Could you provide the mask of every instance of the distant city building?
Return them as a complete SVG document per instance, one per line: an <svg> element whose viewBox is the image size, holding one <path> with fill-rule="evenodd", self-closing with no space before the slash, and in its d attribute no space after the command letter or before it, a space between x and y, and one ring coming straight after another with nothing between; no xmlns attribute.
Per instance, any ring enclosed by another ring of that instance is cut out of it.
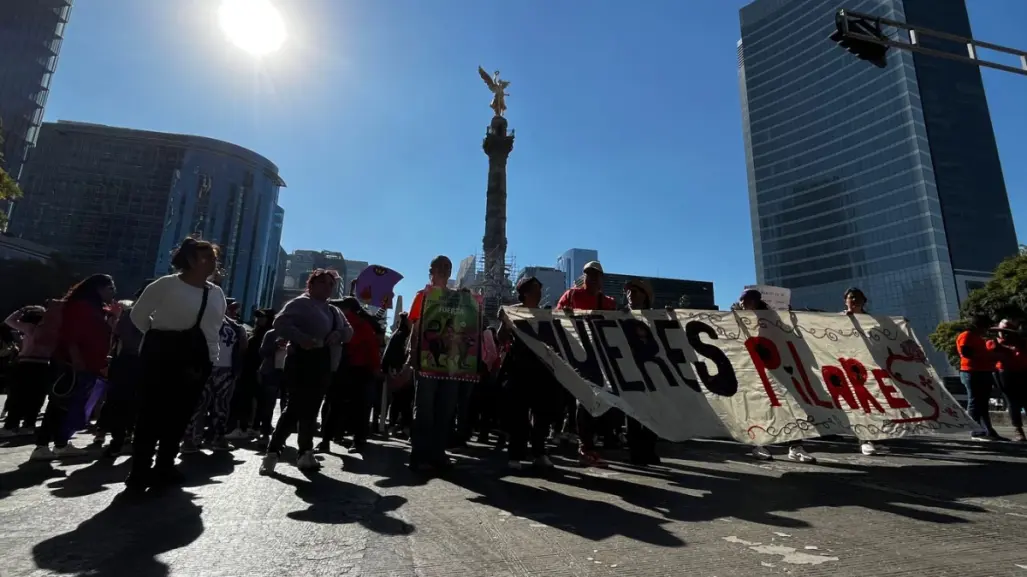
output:
<svg viewBox="0 0 1027 577"><path fill-rule="evenodd" d="M134 293L147 278L169 273L172 250L188 235L214 242L221 246L222 286L226 293L240 302L243 311L269 304L274 290L266 286L277 266L282 214L277 206L279 191L284 184L274 163L249 150L223 141L197 136L162 133L91 124L64 121L43 124L31 162L26 165L22 177L23 198L14 207L10 228L12 234L53 248L83 275L98 272L110 273L124 294Z"/></svg>
<svg viewBox="0 0 1027 577"><path fill-rule="evenodd" d="M49 262L54 251L48 247L23 239L16 238L7 234L0 234L0 260L33 260L41 262Z"/></svg>
<svg viewBox="0 0 1027 577"><path fill-rule="evenodd" d="M622 308L627 306L626 296L624 288L628 281L634 279L643 279L649 282L654 292L652 308L664 308L669 307L702 310L718 310L714 296L713 282L643 276L639 275L627 275L607 272L603 275L602 292L616 300L618 307ZM581 286L583 281L580 277L573 286Z"/></svg>
<svg viewBox="0 0 1027 577"><path fill-rule="evenodd" d="M0 7L0 133L3 137L2 155L6 166L1 166L18 181L24 164L37 140L52 79L56 70L65 27L69 19L72 5L72 0L5 0Z"/></svg>
<svg viewBox="0 0 1027 577"><path fill-rule="evenodd" d="M567 287L574 286L576 282L581 275L585 264L591 261L599 261L598 251L591 249L572 248L558 256L556 269L563 271L565 275L565 281L564 285Z"/></svg>
<svg viewBox="0 0 1027 577"><path fill-rule="evenodd" d="M566 274L562 271L556 268L539 266L529 266L521 269L517 277L515 285L525 278L535 277L542 283L543 291L541 305L545 306L549 305L554 306L567 287L565 283L566 279Z"/></svg>
<svg viewBox="0 0 1027 577"><path fill-rule="evenodd" d="M350 286L352 282L356 280L362 271L371 265L367 261L347 260L345 268L344 282L343 284L345 293L349 295Z"/></svg>
<svg viewBox="0 0 1027 577"><path fill-rule="evenodd" d="M460 261L455 279L459 287L468 288L475 286L477 279L477 259L476 255L470 255Z"/></svg>
<svg viewBox="0 0 1027 577"><path fill-rule="evenodd" d="M827 39L836 30L835 13L844 7L963 37L973 37L965 3L960 0L876 0L867 3L842 0L756 0L741 9L738 66L757 283L789 288L793 307L839 310L845 289L856 285L868 294L870 309L877 314L906 316L924 343L939 323L958 317L960 303L973 287L987 281L1000 261L1017 252L1017 240L979 67L933 56L892 49L887 52L887 67L878 68ZM937 50L966 55L965 45L923 36L919 44ZM944 354L931 350L932 362L939 370L950 367Z"/></svg>
<svg viewBox="0 0 1027 577"><path fill-rule="evenodd" d="M347 272L350 262L345 260L341 252L333 251L317 251L300 249L284 256L285 263L284 272L280 279L281 295L276 306L282 306L286 302L304 293L306 289L306 283L312 272L317 269L333 270L338 273L340 280L333 298L340 298L348 293Z"/></svg>

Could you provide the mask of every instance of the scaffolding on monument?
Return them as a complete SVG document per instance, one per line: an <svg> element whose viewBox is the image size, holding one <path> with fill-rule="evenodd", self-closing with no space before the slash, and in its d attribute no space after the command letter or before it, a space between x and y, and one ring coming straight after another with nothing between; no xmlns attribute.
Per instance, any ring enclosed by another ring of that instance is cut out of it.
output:
<svg viewBox="0 0 1027 577"><path fill-rule="evenodd" d="M514 287L512 277L516 270L516 256L506 256L501 267L497 266L494 270L486 270L486 263L494 260L483 255L475 255L475 264L474 279L469 288L476 294L481 294L484 298L484 315L486 320L491 323L497 320L500 306L512 304L516 302Z"/></svg>

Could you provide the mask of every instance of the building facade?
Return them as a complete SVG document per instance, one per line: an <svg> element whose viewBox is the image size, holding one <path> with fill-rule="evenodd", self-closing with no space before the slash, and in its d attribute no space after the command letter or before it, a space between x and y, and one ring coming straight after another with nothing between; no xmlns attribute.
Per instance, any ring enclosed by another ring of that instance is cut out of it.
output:
<svg viewBox="0 0 1027 577"><path fill-rule="evenodd" d="M970 26L964 3L958 0L756 0L740 10L741 36L738 59L751 216L758 283L790 288L794 307L839 310L846 287L858 286L868 294L873 313L907 316L923 343L939 322L957 317L960 300L975 283L986 281L997 263L1017 250L1016 237L978 67L892 49L888 52L886 69L859 59L830 40L838 8L867 13L970 37ZM933 352L932 362L943 374L947 366L944 355Z"/></svg>
<svg viewBox="0 0 1027 577"><path fill-rule="evenodd" d="M532 266L521 268L514 286L525 278L534 277L539 280L542 285L542 297L541 306L555 306L560 297L567 288L566 281L566 275L564 271L552 267Z"/></svg>
<svg viewBox="0 0 1027 577"><path fill-rule="evenodd" d="M715 300L712 282L644 276L640 275L628 275L608 272L603 275L602 286L602 291L604 295L614 298L619 308L626 308L627 304L625 287L629 280L642 279L647 281L653 290L653 299L652 308L685 308L695 310L718 310ZM583 286L583 278L579 277L573 286Z"/></svg>
<svg viewBox="0 0 1027 577"><path fill-rule="evenodd" d="M51 255L54 251L48 247L43 246L37 243L14 237L7 234L0 234L0 260L33 260L38 262L47 263L51 261Z"/></svg>
<svg viewBox="0 0 1027 577"><path fill-rule="evenodd" d="M471 255L459 261L455 279L459 287L470 288L476 285L477 281L477 259L476 255Z"/></svg>
<svg viewBox="0 0 1027 577"><path fill-rule="evenodd" d="M286 255L284 273L280 279L280 283L282 295L276 306L280 306L305 292L307 280L312 272L317 269L324 269L333 270L338 273L340 280L333 298L340 298L348 293L348 279L347 274L349 263L339 251L318 251L301 249Z"/></svg>
<svg viewBox="0 0 1027 577"><path fill-rule="evenodd" d="M565 276L565 286L569 287L574 285L583 272L584 265L591 261L598 261L598 251L591 249L572 248L566 251L558 257L556 268L564 272Z"/></svg>
<svg viewBox="0 0 1027 577"><path fill-rule="evenodd" d="M267 285L276 267L281 228L275 224L279 189L284 185L275 166L265 158L242 147L213 139L64 121L44 124L32 160L23 173L24 198L15 205L10 228L14 235L52 247L82 273L104 272L113 275L119 287L131 295L147 278L169 273L172 250L187 236L203 238L221 245L222 286L228 295L238 300L245 311L269 305L272 291Z"/></svg>
<svg viewBox="0 0 1027 577"><path fill-rule="evenodd" d="M36 143L42 122L52 77L56 70L65 28L70 16L72 0L7 0L0 7L0 95L0 133L3 137L2 155L5 163L4 169L17 180L32 148Z"/></svg>

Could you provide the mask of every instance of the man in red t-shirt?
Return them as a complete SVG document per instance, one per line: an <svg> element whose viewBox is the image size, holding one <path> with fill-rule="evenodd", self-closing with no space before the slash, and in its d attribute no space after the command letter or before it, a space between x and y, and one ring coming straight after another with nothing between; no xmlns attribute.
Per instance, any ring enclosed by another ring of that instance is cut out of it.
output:
<svg viewBox="0 0 1027 577"><path fill-rule="evenodd" d="M567 290L558 301L556 308L570 312L574 310L616 310L615 298L602 294L601 288L604 272L601 264L597 261L590 261L583 268L584 283L582 287L573 287ZM579 461L584 466L604 467L605 465L595 448L595 440L596 428L599 423L579 402L576 407L576 427L579 440Z"/></svg>

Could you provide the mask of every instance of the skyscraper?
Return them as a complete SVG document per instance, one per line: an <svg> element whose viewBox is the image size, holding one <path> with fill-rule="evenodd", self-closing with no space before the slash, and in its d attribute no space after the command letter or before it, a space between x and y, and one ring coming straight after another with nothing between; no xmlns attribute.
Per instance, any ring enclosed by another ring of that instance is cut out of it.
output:
<svg viewBox="0 0 1027 577"><path fill-rule="evenodd" d="M517 276L515 285L525 278L535 277L542 285L542 299L540 304L543 306L555 306L562 295L568 287L566 284L566 274L562 270L550 267L534 266L529 266L521 269Z"/></svg>
<svg viewBox="0 0 1027 577"><path fill-rule="evenodd" d="M70 16L72 0L6 0L0 7L0 93L0 123L4 140L2 151L6 166L2 167L17 180L31 147L35 145L42 120L52 77L56 70L65 27Z"/></svg>
<svg viewBox="0 0 1027 577"><path fill-rule="evenodd" d="M957 317L959 301L977 284L987 280L995 266L1018 247L979 69L975 66L890 49L884 70L859 59L831 41L837 9L845 8L964 36L972 35L965 5L959 0L756 0L740 10L741 36L738 59L751 216L758 283L790 288L794 306L838 310L846 287L859 285L868 295L873 313L907 316L923 342L940 322ZM934 353L931 360L942 373L948 368L944 355Z"/></svg>
<svg viewBox="0 0 1027 577"><path fill-rule="evenodd" d="M284 185L273 162L247 149L215 139L63 121L44 124L32 159L23 173L24 197L14 207L10 229L14 235L52 247L83 273L104 272L112 275L120 288L131 295L146 278L169 273L172 250L188 235L214 241L222 247L223 287L228 295L239 300L245 313L255 306L269 306L272 292L264 288L277 264L280 230L275 223L279 189Z"/></svg>
<svg viewBox="0 0 1027 577"><path fill-rule="evenodd" d="M570 287L574 286L576 280L583 272L584 265L591 261L598 261L598 251L591 249L572 248L566 251L558 257L556 268L564 272L565 276L565 286Z"/></svg>

